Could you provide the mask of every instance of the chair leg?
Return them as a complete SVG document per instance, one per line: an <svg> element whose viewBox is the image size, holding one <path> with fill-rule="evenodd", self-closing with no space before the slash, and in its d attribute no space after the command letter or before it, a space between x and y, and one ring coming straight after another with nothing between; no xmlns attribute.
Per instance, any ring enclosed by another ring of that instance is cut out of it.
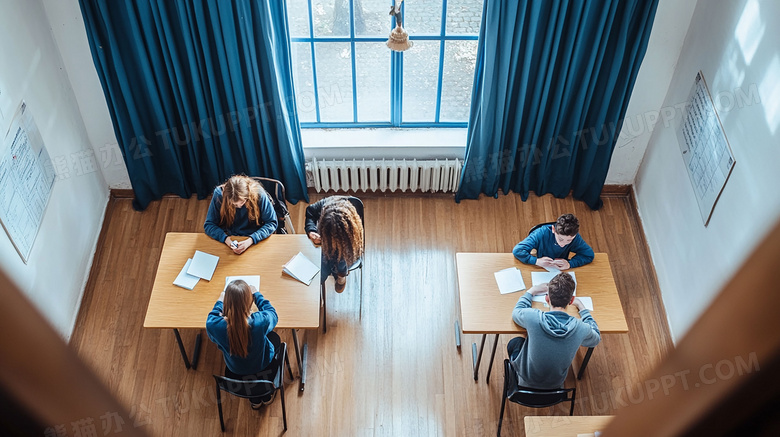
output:
<svg viewBox="0 0 780 437"><path fill-rule="evenodd" d="M292 372L290 363L289 358L288 356L285 356L284 360L287 368L290 379L290 381L294 380L294 377Z"/></svg>
<svg viewBox="0 0 780 437"><path fill-rule="evenodd" d="M219 414L221 428L222 432L225 432L225 426L223 416L223 412L221 398L221 391L218 384L217 383L216 390L216 395Z"/></svg>
<svg viewBox="0 0 780 437"><path fill-rule="evenodd" d="M284 386L282 385L279 389L281 393L281 399L282 407L283 419L284 431L288 430L287 429L286 412L286 407L284 391Z"/></svg>
<svg viewBox="0 0 780 437"><path fill-rule="evenodd" d="M575 387L572 391L571 405L570 410L570 416L573 416L574 407L575 403L576 393L576 389Z"/></svg>
<svg viewBox="0 0 780 437"><path fill-rule="evenodd" d="M322 308L323 314L323 334L326 333L327 329L327 314L326 291L325 284L323 281L321 284L321 295L323 302L323 310Z"/></svg>
<svg viewBox="0 0 780 437"><path fill-rule="evenodd" d="M506 375L505 374L505 379L503 388L502 393L502 398L500 414L497 431L497 436L500 437L500 433L502 425L505 407L507 396Z"/></svg>
<svg viewBox="0 0 780 437"><path fill-rule="evenodd" d="M363 268L361 265L360 270L360 295L359 300L360 298L359 311L359 320L362 320L362 306L363 300L362 296L363 292Z"/></svg>

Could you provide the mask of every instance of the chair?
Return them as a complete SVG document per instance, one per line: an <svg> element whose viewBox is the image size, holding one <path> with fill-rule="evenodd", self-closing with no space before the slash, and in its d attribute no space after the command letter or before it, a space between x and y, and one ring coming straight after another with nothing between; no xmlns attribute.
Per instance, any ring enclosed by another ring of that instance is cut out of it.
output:
<svg viewBox="0 0 780 437"><path fill-rule="evenodd" d="M360 218L363 225L363 253L365 250L365 233L364 210L364 206L362 202L359 198L352 196L348 196L347 199L354 207ZM361 256L355 263L348 268L349 272L360 269L360 293L359 316L362 320L362 304L363 282L363 271L362 271L364 262L363 260L364 256ZM323 333L326 333L327 329L327 314L326 291L324 282L321 282L321 294L323 302Z"/></svg>
<svg viewBox="0 0 780 437"><path fill-rule="evenodd" d="M283 417L284 430L287 431L286 408L284 393L284 373L283 368L286 367L291 379L293 378L291 368L287 356L287 347L286 343L282 342L280 347L269 366L274 370L273 380L237 380L218 375L213 375L216 382L216 396L219 413L220 423L222 432L225 432L221 395L221 390L238 397L245 398L263 397L271 394L278 390L280 391Z"/></svg>
<svg viewBox="0 0 780 437"><path fill-rule="evenodd" d="M269 196L277 216L278 224L276 231L277 234L294 234L295 232L289 212L287 208L284 185L279 181L275 179L259 177L253 177L253 179L261 183L261 184Z"/></svg>
<svg viewBox="0 0 780 437"><path fill-rule="evenodd" d="M537 408L542 408L555 405L564 402L571 402L570 412L570 416L573 415L574 406L576 394L576 388L563 389L544 390L521 387L518 385L517 376L508 359L504 359L504 363L505 377L502 398L500 416L498 425L497 436L500 436L506 400L528 407Z"/></svg>
<svg viewBox="0 0 780 437"><path fill-rule="evenodd" d="M528 235L529 235L535 231L536 230L544 226L549 226L554 225L558 222L548 222L544 223L541 223L534 226L529 230Z"/></svg>

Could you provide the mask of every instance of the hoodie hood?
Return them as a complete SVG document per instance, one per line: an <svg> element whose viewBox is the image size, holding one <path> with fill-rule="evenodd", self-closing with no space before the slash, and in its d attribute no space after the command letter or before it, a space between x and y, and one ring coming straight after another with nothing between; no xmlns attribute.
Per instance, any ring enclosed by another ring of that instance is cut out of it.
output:
<svg viewBox="0 0 780 437"><path fill-rule="evenodd" d="M563 311L551 311L542 313L542 328L548 335L560 338L564 338L570 335L574 330L576 322L576 318Z"/></svg>

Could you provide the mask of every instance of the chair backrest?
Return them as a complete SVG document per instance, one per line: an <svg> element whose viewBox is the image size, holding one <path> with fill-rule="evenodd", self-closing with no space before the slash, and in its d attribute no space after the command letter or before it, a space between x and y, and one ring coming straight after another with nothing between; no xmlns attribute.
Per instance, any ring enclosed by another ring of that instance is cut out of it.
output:
<svg viewBox="0 0 780 437"><path fill-rule="evenodd" d="M266 380L237 380L217 375L213 375L217 384L221 390L242 398L250 398L269 396L275 389L273 382Z"/></svg>
<svg viewBox="0 0 780 437"><path fill-rule="evenodd" d="M528 235L529 235L539 228L546 226L554 225L558 222L548 222L544 223L541 223L534 226L529 230Z"/></svg>
<svg viewBox="0 0 780 437"><path fill-rule="evenodd" d="M564 389L566 388L546 390L523 387L518 385L516 373L510 364L509 360L504 359L505 375L505 385L506 395L509 400L515 403L525 406L535 408L541 408L555 405L559 403L568 401L572 402L572 410L576 388Z"/></svg>
<svg viewBox="0 0 780 437"><path fill-rule="evenodd" d="M285 193L285 189L282 183L275 179L259 177L253 177L253 179L261 183L266 192L268 193L277 217L278 225L276 233L281 234L287 234L288 230L286 228L286 220L289 216L289 211L287 208Z"/></svg>
<svg viewBox="0 0 780 437"><path fill-rule="evenodd" d="M219 388L223 391L227 392L237 397L248 398L262 397L270 395L278 387L282 385L284 362L287 355L285 343L281 343L267 369L273 369L273 380L237 380L218 375L213 375Z"/></svg>
<svg viewBox="0 0 780 437"><path fill-rule="evenodd" d="M352 196L348 196L346 200L350 201L356 210L361 219L361 223L364 224L364 206L362 202L359 198Z"/></svg>

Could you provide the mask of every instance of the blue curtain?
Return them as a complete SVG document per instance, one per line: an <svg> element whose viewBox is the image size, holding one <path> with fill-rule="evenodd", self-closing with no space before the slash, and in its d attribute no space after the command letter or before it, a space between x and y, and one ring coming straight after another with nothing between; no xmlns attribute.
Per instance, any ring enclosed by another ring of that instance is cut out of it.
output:
<svg viewBox="0 0 780 437"><path fill-rule="evenodd" d="M304 161L293 88L289 37L284 2L273 0L128 0L124 1L80 0L92 56L105 94L117 138L135 194L134 207L141 209L168 192L189 198L194 191L200 199L208 196L215 186L235 173L276 178L284 183L288 200L292 202L307 198Z"/></svg>
<svg viewBox="0 0 780 437"><path fill-rule="evenodd" d="M499 188L505 194L512 190L526 200L530 191L540 195L550 193L559 199L571 194L595 210L601 207L600 193L605 180L614 147L650 34L658 0L519 0L515 1L485 0L474 83L465 162L456 199L476 198L482 193L497 197Z"/></svg>

